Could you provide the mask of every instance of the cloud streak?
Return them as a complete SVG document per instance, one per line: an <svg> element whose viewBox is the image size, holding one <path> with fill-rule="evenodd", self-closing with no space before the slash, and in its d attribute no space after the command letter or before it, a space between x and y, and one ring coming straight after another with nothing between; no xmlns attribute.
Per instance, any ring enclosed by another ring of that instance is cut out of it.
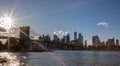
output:
<svg viewBox="0 0 120 66"><path fill-rule="evenodd" d="M106 22L100 22L96 25L101 26L109 27L108 26L110 25Z"/></svg>

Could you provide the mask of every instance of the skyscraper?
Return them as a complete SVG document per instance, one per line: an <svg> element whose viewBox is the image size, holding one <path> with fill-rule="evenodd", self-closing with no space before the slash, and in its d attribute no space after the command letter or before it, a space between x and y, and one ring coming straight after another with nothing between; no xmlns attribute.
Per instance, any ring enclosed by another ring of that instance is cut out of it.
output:
<svg viewBox="0 0 120 66"><path fill-rule="evenodd" d="M74 35L74 40L77 40L77 32L75 30Z"/></svg>
<svg viewBox="0 0 120 66"><path fill-rule="evenodd" d="M87 47L87 40L85 40L85 47Z"/></svg>
<svg viewBox="0 0 120 66"><path fill-rule="evenodd" d="M57 35L54 35L53 40L55 42L60 42L60 40Z"/></svg>
<svg viewBox="0 0 120 66"><path fill-rule="evenodd" d="M112 39L108 39L108 44L111 45L115 45L115 39L114 38Z"/></svg>
<svg viewBox="0 0 120 66"><path fill-rule="evenodd" d="M82 47L83 45L83 36L80 32L78 35L79 35L78 41L78 45L79 43Z"/></svg>
<svg viewBox="0 0 120 66"><path fill-rule="evenodd" d="M65 37L64 35L65 42L63 43L70 44L70 35L68 33Z"/></svg>
<svg viewBox="0 0 120 66"><path fill-rule="evenodd" d="M116 39L116 45L119 46L119 41L120 40Z"/></svg>
<svg viewBox="0 0 120 66"><path fill-rule="evenodd" d="M115 39L114 38L112 39L108 39L107 43L106 41L107 49L110 50L114 50L115 48Z"/></svg>
<svg viewBox="0 0 120 66"><path fill-rule="evenodd" d="M92 40L93 46L98 47L100 43L100 41L99 37L96 35L92 37Z"/></svg>
<svg viewBox="0 0 120 66"><path fill-rule="evenodd" d="M54 35L53 39L54 45L52 45L53 49L60 49L61 43L60 45L60 40L57 35Z"/></svg>

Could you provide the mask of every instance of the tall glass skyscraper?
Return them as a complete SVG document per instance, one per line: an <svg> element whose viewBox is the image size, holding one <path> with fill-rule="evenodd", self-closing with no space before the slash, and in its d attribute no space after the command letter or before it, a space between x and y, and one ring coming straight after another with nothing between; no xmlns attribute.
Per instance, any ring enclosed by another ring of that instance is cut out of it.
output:
<svg viewBox="0 0 120 66"><path fill-rule="evenodd" d="M75 30L74 35L74 40L77 40L77 32Z"/></svg>

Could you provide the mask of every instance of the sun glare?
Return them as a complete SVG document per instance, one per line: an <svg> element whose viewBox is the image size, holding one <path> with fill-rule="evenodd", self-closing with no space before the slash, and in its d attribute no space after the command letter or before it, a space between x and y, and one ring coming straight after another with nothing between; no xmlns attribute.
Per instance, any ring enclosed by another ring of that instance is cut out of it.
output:
<svg viewBox="0 0 120 66"><path fill-rule="evenodd" d="M0 17L0 27L5 28L3 29L8 29L12 28L13 24L14 26L14 21L13 17L12 17L7 14L3 14L3 17Z"/></svg>

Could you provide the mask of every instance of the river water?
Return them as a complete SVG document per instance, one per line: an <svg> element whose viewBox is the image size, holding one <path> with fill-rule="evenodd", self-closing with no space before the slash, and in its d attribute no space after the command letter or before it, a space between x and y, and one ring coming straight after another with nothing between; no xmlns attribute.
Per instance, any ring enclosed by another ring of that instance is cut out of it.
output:
<svg viewBox="0 0 120 66"><path fill-rule="evenodd" d="M10 63L9 65L9 66L24 66L24 65L27 66L120 66L120 52L118 51L68 51L60 50L62 51L46 52L21 52L11 53L7 53L6 55L9 55L14 58L14 62L18 63L15 65L10 65L11 64L13 63ZM1 52L0 55L4 54L3 56L5 56L5 54L5 52ZM5 66L5 64L4 62L4 66ZM11 60L13 60L12 58ZM2 64L1 66L3 66ZM8 66L8 65L6 65L7 66Z"/></svg>

